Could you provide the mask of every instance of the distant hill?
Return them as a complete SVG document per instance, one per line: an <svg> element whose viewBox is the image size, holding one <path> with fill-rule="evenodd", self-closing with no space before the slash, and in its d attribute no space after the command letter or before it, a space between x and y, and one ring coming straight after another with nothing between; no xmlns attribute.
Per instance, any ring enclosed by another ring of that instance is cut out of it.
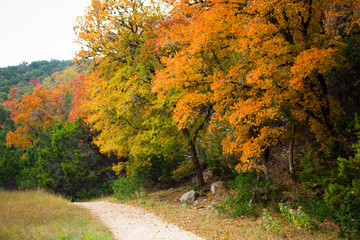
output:
<svg viewBox="0 0 360 240"><path fill-rule="evenodd" d="M45 78L50 77L52 73L57 72L64 70L68 66L72 66L73 64L71 60L64 61L56 60L47 61L43 60L44 61L36 61L29 64L25 62L19 65L0 68L0 101L7 99L8 92L10 88L14 87L18 87L21 91L22 94L32 90L29 87L29 81L33 78L38 80L42 82Z"/></svg>

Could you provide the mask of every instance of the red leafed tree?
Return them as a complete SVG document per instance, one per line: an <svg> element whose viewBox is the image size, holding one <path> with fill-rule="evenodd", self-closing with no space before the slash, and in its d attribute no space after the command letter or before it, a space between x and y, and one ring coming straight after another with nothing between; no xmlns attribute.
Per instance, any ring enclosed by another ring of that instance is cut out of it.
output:
<svg viewBox="0 0 360 240"><path fill-rule="evenodd" d="M82 108L82 105L86 96L85 85L87 78L85 74L86 73L82 73L70 80L70 90L72 95L71 108L70 112L68 117L69 121L74 121L79 118L85 118L85 112Z"/></svg>
<svg viewBox="0 0 360 240"><path fill-rule="evenodd" d="M33 86L33 87L37 87L37 86L42 84L40 80L36 78L32 78L29 80L29 84Z"/></svg>

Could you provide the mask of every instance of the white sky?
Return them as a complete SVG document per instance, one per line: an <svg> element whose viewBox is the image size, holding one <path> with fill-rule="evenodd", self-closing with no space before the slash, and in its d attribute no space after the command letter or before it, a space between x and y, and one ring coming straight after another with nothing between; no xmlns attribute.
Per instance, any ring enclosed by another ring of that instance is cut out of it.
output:
<svg viewBox="0 0 360 240"><path fill-rule="evenodd" d="M73 58L76 49L75 38L73 28L77 16L83 15L86 6L90 5L91 0L0 0L0 67L17 65L23 62L27 62L56 59L61 60L69 60Z"/></svg>

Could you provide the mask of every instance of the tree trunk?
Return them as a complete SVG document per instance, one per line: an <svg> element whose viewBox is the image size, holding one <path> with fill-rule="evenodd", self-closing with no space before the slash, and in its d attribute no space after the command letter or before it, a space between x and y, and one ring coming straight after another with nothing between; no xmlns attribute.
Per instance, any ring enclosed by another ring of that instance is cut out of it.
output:
<svg viewBox="0 0 360 240"><path fill-rule="evenodd" d="M261 165L263 166L263 171L265 176L265 180L268 181L269 179L269 175L268 168L267 164L269 159L270 154L269 147L267 147L261 155L260 158Z"/></svg>
<svg viewBox="0 0 360 240"><path fill-rule="evenodd" d="M294 153L295 133L295 127L294 123L292 124L291 133L289 147L289 159L288 157L289 163L289 171L291 179L295 179L294 159Z"/></svg>
<svg viewBox="0 0 360 240"><path fill-rule="evenodd" d="M195 170L197 181L199 185L204 185L205 183L202 171L202 169L199 162L197 153L195 143L192 141L190 141L189 144L189 148L192 162Z"/></svg>
<svg viewBox="0 0 360 240"><path fill-rule="evenodd" d="M198 159L198 155L196 150L195 141L196 138L192 138L188 129L184 128L185 129L182 129L183 136L185 137L185 142L186 140L189 149L190 155L191 160L193 164L193 166L195 170L197 181L199 185L204 185L205 183L203 175L201 166Z"/></svg>

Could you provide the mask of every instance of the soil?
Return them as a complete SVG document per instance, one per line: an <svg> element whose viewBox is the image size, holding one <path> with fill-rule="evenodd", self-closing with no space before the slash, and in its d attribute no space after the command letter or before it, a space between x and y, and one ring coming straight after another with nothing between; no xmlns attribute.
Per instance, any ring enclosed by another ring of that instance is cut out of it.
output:
<svg viewBox="0 0 360 240"><path fill-rule="evenodd" d="M111 232L114 239L119 240L205 240L189 232L185 231L174 225L165 222L161 220L153 214L133 206L125 204L120 204L103 201L96 202L73 203L75 204L88 209L94 215L100 219L108 228Z"/></svg>

